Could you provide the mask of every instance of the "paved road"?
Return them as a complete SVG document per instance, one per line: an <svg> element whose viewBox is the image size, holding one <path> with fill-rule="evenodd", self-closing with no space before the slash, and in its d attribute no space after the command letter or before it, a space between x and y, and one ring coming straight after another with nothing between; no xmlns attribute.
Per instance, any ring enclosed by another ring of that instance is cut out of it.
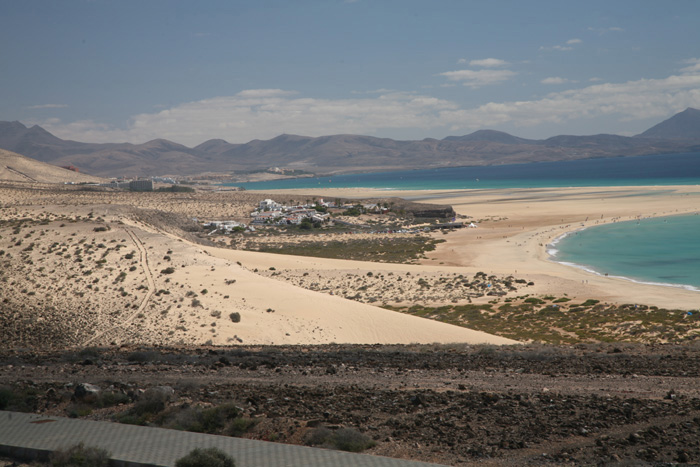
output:
<svg viewBox="0 0 700 467"><path fill-rule="evenodd" d="M87 446L101 447L109 451L116 467L172 467L178 459L197 447L203 448L216 447L228 453L235 459L237 467L435 467L439 465L299 446L229 437L113 423L44 416L14 412L0 411L0 454L32 456L45 455L54 450L63 449L82 442Z"/></svg>

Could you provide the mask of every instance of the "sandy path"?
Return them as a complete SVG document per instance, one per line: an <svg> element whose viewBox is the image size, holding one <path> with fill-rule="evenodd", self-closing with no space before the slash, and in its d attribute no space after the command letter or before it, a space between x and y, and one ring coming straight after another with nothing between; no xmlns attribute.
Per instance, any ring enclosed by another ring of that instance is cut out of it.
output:
<svg viewBox="0 0 700 467"><path fill-rule="evenodd" d="M144 311L148 303L155 291L156 286L148 260L148 253L141 240L133 229L124 229L138 250L140 255L139 259L139 263L143 270L148 284L148 289L138 308L120 322L120 324L100 332L83 342L82 346L87 346L109 333L123 328L130 323L140 314Z"/></svg>

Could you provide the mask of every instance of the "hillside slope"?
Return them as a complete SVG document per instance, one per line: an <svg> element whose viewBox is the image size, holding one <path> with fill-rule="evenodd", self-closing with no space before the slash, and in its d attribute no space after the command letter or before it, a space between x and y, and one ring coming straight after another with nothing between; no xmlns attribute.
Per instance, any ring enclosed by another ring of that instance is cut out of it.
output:
<svg viewBox="0 0 700 467"><path fill-rule="evenodd" d="M0 180L6 181L21 182L58 183L70 182L75 183L104 181L104 179L97 177L69 170L53 165L45 163L8 151L0 149Z"/></svg>

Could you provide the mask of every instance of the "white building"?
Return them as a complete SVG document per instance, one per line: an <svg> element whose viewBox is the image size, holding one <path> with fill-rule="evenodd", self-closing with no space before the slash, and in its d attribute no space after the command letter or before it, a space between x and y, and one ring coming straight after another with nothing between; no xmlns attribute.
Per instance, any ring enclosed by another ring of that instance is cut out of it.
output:
<svg viewBox="0 0 700 467"><path fill-rule="evenodd" d="M258 210L261 211L277 211L282 209L282 204L278 203L271 199L265 199L259 203L259 207Z"/></svg>

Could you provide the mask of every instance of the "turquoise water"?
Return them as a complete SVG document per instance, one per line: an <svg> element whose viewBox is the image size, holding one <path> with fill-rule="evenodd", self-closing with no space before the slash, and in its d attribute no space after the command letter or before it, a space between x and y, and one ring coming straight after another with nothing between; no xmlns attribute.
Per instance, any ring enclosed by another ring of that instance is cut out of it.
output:
<svg viewBox="0 0 700 467"><path fill-rule="evenodd" d="M573 264L595 273L622 277L639 282L672 285L700 291L700 215L642 219L638 221L622 222L593 227L570 233L550 246L550 253L555 261Z"/></svg>
<svg viewBox="0 0 700 467"><path fill-rule="evenodd" d="M250 190L325 188L350 188L359 187L398 190L518 188L611 186L626 186L691 185L700 184L700 152L694 153L591 159L571 161L549 162L478 167L458 167L434 169L339 175L333 176L232 184Z"/></svg>
<svg viewBox="0 0 700 467"><path fill-rule="evenodd" d="M336 188L361 187L394 190L438 190L516 188L631 186L700 185L700 152L691 153L593 159L571 161L478 167L464 167L357 174L239 184L248 190ZM700 215L643 220L639 222L619 223L591 228L571 234L557 242L555 260L575 264L597 273L623 277L640 282L671 284L700 290Z"/></svg>

